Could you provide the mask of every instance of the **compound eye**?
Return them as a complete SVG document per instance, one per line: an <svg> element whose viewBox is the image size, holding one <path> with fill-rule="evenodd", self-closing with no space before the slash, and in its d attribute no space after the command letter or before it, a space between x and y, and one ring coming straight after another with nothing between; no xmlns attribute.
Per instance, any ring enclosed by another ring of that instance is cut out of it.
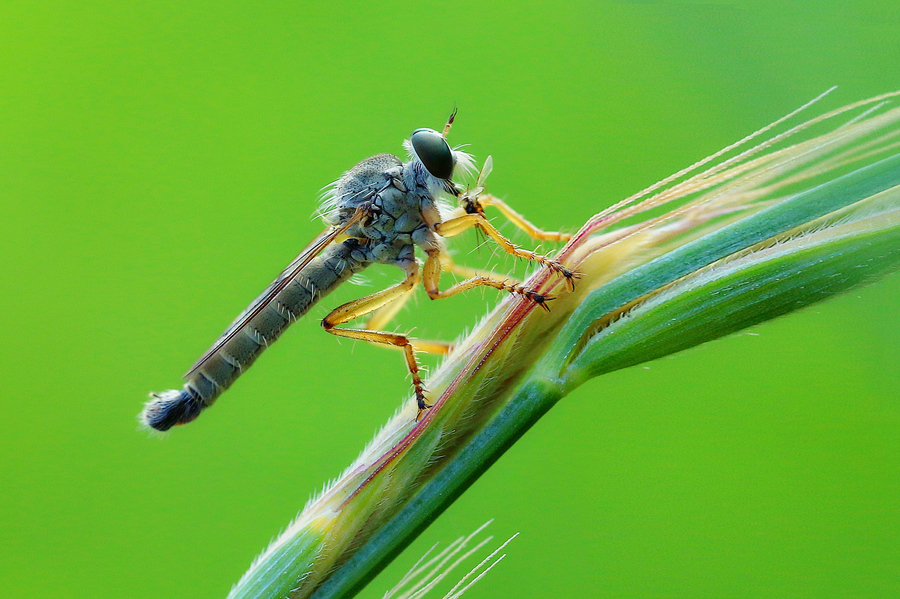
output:
<svg viewBox="0 0 900 599"><path fill-rule="evenodd" d="M413 147L417 155L431 175L436 178L446 180L451 178L455 162L454 156L447 142L437 131L425 128L414 130L410 138Z"/></svg>

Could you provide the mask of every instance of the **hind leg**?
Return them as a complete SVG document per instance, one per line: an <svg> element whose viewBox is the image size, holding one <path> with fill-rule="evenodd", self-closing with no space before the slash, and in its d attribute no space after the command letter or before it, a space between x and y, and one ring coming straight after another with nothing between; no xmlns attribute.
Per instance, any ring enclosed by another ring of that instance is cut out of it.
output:
<svg viewBox="0 0 900 599"><path fill-rule="evenodd" d="M429 407L425 401L424 385L420 375L420 370L415 357L415 348L407 336L378 330L341 328L337 326L378 310L392 302L398 300L415 288L420 279L419 266L414 260L403 267L407 276L403 281L389 288L347 303L335 309L323 319L322 326L328 332L337 336L400 348L404 353L406 364L412 378L418 410L417 421L421 416L423 411Z"/></svg>

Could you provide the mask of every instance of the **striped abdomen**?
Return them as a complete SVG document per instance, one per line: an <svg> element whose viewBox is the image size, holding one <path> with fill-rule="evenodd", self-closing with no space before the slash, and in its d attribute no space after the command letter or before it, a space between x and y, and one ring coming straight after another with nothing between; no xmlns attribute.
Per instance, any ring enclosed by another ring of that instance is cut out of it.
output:
<svg viewBox="0 0 900 599"><path fill-rule="evenodd" d="M152 395L153 399L144 408L142 419L145 424L157 430L166 430L177 424L183 424L194 419L240 376L273 341L295 320L306 314L316 302L353 275L368 266L368 262L360 262L351 255L358 247L353 239L343 243L330 245L311 261L270 300L271 291L284 281L281 276L244 311L213 346L215 350L200 360L188 374L183 388ZM246 315L257 310L256 314L247 320Z"/></svg>

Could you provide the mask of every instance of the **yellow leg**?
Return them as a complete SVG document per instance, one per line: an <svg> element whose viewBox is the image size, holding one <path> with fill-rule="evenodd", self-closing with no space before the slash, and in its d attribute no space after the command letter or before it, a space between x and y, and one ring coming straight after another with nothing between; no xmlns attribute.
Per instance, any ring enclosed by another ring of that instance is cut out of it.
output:
<svg viewBox="0 0 900 599"><path fill-rule="evenodd" d="M336 328L337 326L374 311L401 297L415 287L419 280L419 265L413 262L406 270L407 275L405 280L387 289L347 303L335 309L323 319L322 325L325 330L334 335L397 347L403 350L408 370L411 375L419 411L417 418L421 417L422 412L429 407L425 401L424 387L415 357L414 349L408 338L404 335L373 330Z"/></svg>
<svg viewBox="0 0 900 599"><path fill-rule="evenodd" d="M442 271L452 273L466 278L481 277L485 277L497 280L505 280L511 283L520 284L521 280L509 276L499 275L493 272L485 270L473 268L456 263L449 254L441 252L441 267Z"/></svg>
<svg viewBox="0 0 900 599"><path fill-rule="evenodd" d="M403 294L375 311L366 323L365 328L369 330L383 330L411 297L416 290L413 288ZM445 355L449 354L453 347L451 343L438 341L428 341L416 339L411 339L410 342L416 351L420 351L432 354Z"/></svg>
<svg viewBox="0 0 900 599"><path fill-rule="evenodd" d="M536 303L542 308L549 311L546 302L554 298L549 295L536 293L535 291L527 289L522 286L484 276L476 276L455 284L443 292L439 288L439 284L441 272L441 249L428 250L428 257L424 266L424 284L428 296L432 299L443 299L476 287L485 286L518 294L528 298Z"/></svg>
<svg viewBox="0 0 900 599"><path fill-rule="evenodd" d="M487 206L495 206L508 220L535 240L565 242L571 240L571 235L563 233L550 231L545 231L535 226L502 200L489 194L485 194L479 196L472 201L475 210L480 213Z"/></svg>
<svg viewBox="0 0 900 599"><path fill-rule="evenodd" d="M370 329L381 330L385 328L390 321L391 321L407 302L413 294L415 286L380 308L376 309L366 323L365 328Z"/></svg>
<svg viewBox="0 0 900 599"><path fill-rule="evenodd" d="M426 353L440 355L447 355L453 350L454 346L452 343L440 341L429 341L417 339L409 340L415 351L420 351Z"/></svg>
<svg viewBox="0 0 900 599"><path fill-rule="evenodd" d="M435 232L444 237L451 237L459 234L473 227L477 227L490 237L505 251L512 255L537 262L547 267L565 277L570 288L574 289L574 279L579 277L557 261L529 250L525 250L517 246L505 237L480 213L472 213L463 215L435 225ZM428 280L426 267L426 285Z"/></svg>

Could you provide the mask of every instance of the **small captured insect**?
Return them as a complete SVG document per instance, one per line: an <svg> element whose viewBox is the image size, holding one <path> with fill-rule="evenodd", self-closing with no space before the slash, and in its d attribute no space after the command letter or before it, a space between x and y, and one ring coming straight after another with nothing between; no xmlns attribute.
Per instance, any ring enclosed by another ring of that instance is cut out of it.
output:
<svg viewBox="0 0 900 599"><path fill-rule="evenodd" d="M140 417L145 425L161 431L192 421L218 398L290 324L308 312L319 300L358 272L375 263L395 265L406 273L403 282L336 308L322 320L323 329L334 335L402 348L411 377L420 416L429 407L414 351L448 353L450 345L412 340L407 336L382 330L421 280L430 299L446 298L475 287L487 286L522 296L546 309L550 297L518 284L477 273L453 264L443 240L476 227L511 255L536 262L561 275L573 289L577 275L553 259L518 247L501 234L485 217L484 207L491 205L536 240L567 241L568 235L537 229L498 198L483 193L483 184L493 165L489 155L473 189L465 190L452 181L455 171L473 171L473 157L448 145L446 138L457 112L453 112L441 133L428 128L416 129L404 144L410 158L406 163L386 152L363 160L330 186L319 213L328 226L227 329L185 375L184 388L152 394ZM469 277L441 292L438 284L443 269ZM365 329L340 328L342 324L372 313ZM459 207L442 217L440 203L449 196L458 199ZM417 246L427 255L422 266L414 254Z"/></svg>

